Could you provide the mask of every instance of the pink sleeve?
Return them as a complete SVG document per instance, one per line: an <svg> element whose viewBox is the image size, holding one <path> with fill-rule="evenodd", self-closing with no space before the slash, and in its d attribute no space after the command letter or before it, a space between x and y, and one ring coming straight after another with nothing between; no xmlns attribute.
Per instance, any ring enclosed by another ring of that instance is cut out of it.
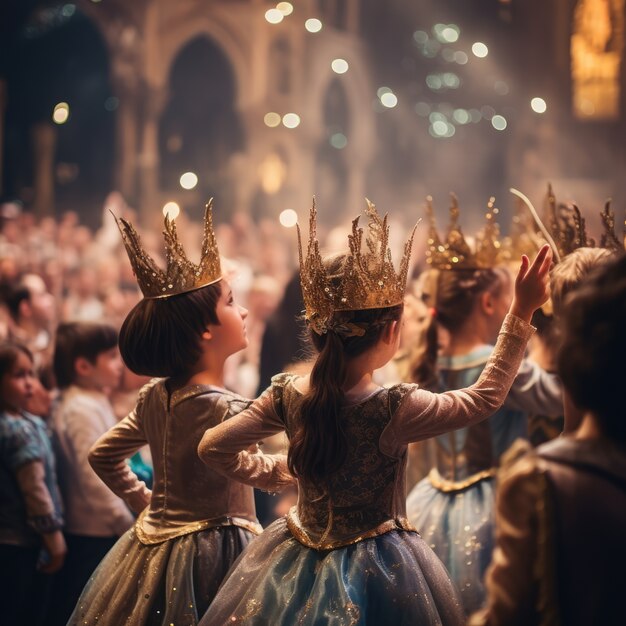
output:
<svg viewBox="0 0 626 626"><path fill-rule="evenodd" d="M509 313L504 320L495 348L480 377L475 384L468 388L439 394L430 392L413 385L411 391L405 395L398 409L392 417L381 438L381 446L387 453L396 454L399 449L409 443L419 441L482 421L491 415L503 404L523 358L527 342L534 331L534 327Z"/></svg>
<svg viewBox="0 0 626 626"><path fill-rule="evenodd" d="M244 483L266 491L277 492L296 483L288 469L286 455L267 455L258 451L251 453L248 449L263 439L284 430L284 425L277 414L272 400L273 388L270 387L246 410L214 427L206 431L199 445L198 453L203 462L217 472Z"/></svg>

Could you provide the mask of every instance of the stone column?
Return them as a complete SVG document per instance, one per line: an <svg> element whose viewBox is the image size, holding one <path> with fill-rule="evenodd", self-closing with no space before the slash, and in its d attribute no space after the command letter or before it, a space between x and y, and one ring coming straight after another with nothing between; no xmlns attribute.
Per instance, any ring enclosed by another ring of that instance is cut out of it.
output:
<svg viewBox="0 0 626 626"><path fill-rule="evenodd" d="M139 169L139 209L143 221L148 222L154 217L154 211L161 209L158 205L160 199L159 174L160 155L158 142L159 124L160 117L168 98L167 89L160 87L146 85L143 90L142 97L141 146L138 163Z"/></svg>
<svg viewBox="0 0 626 626"><path fill-rule="evenodd" d="M33 143L34 197L33 206L36 213L39 217L54 214L54 166L56 139L56 130L50 122L38 122L30 129Z"/></svg>

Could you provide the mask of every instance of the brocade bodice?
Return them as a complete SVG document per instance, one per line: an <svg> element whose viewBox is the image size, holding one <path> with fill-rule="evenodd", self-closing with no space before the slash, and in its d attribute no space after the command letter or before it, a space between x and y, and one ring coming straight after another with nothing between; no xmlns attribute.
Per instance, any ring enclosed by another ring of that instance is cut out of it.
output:
<svg viewBox="0 0 626 626"><path fill-rule="evenodd" d="M288 514L288 524L295 537L306 545L320 549L329 549L352 543L369 536L374 536L396 528L411 529L406 519L405 506L405 483L406 451L397 457L387 455L380 449L379 441L394 412L398 408L407 386L398 385L389 389L381 388L361 402L345 405L340 412L341 427L348 443L346 461L323 486L300 480L298 503ZM277 413L284 423L289 439L297 427L303 395L292 383L292 376L284 374L273 378L274 405Z"/></svg>

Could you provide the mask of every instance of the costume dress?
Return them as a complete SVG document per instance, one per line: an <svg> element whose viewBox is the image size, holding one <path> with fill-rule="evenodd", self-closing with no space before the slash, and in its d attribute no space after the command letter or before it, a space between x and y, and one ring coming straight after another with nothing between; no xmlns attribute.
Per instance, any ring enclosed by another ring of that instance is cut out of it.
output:
<svg viewBox="0 0 626 626"><path fill-rule="evenodd" d="M204 431L247 407L251 402L218 387L202 385L189 386L169 394L164 380L150 383L142 389L137 406L132 412L97 441L89 456L92 467L113 492L125 500L132 510L141 512L137 521L118 541L91 576L68 624L93 624L114 626L151 624L185 626L194 624L210 603L228 569L249 541L262 530L256 519L252 489L209 470L197 457L197 448ZM293 482L286 470L285 456L269 458L254 451L246 451L242 461L261 488L276 489ZM147 442L150 446L154 467L154 486L151 494L130 469L126 460Z"/></svg>
<svg viewBox="0 0 626 626"><path fill-rule="evenodd" d="M328 479L326 487L300 481L298 503L287 515L270 525L261 536L253 541L229 574L209 610L200 622L201 626L239 624L283 626L322 624L326 626L378 624L410 625L461 624L464 620L458 595L443 565L407 520L405 510L405 473L408 444L488 417L504 399L521 360L532 327L517 318L508 315L495 350L478 384L474 388L437 395L410 384L399 384L345 404L339 417L349 445L346 463ZM297 388L299 377L282 373L249 409L207 433L203 442L203 460L216 470L251 484L255 481L242 466L240 449L284 428L290 437L298 423L303 396Z"/></svg>
<svg viewBox="0 0 626 626"><path fill-rule="evenodd" d="M412 489L407 499L408 518L445 565L460 591L467 614L481 607L485 596L483 577L491 558L494 540L495 476L500 457L516 439L528 437L528 415L537 412L557 416L563 413L561 386L556 376L549 374L528 360L524 359L503 406L488 419L480 423L439 436L434 440L436 467ZM483 345L465 355L441 357L438 362L440 377L440 390L461 388L473 384L478 378L493 349L491 345Z"/></svg>
<svg viewBox="0 0 626 626"><path fill-rule="evenodd" d="M609 439L580 439L564 436L534 450L525 442L518 442L505 456L498 477L496 545L492 564L488 570L486 580L488 594L486 608L470 619L471 626L544 626L562 624L569 626L620 626L626 623L626 607L623 596L626 585L626 543L623 536L626 523L626 448Z"/></svg>

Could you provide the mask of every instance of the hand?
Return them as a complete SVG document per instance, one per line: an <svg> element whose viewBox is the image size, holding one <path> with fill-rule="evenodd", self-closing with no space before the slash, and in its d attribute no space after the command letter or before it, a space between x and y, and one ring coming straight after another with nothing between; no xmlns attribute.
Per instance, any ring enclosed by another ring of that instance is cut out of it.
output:
<svg viewBox="0 0 626 626"><path fill-rule="evenodd" d="M523 254L521 266L515 281L515 295L510 309L510 313L530 323L534 311L544 304L549 299L549 272L552 261L552 251L548 245L544 245L538 253L531 266L527 256Z"/></svg>
<svg viewBox="0 0 626 626"><path fill-rule="evenodd" d="M58 530L51 533L44 533L42 537L44 548L49 558L45 563L38 564L38 570L45 574L52 574L60 570L63 565L67 550L65 540L62 531Z"/></svg>

